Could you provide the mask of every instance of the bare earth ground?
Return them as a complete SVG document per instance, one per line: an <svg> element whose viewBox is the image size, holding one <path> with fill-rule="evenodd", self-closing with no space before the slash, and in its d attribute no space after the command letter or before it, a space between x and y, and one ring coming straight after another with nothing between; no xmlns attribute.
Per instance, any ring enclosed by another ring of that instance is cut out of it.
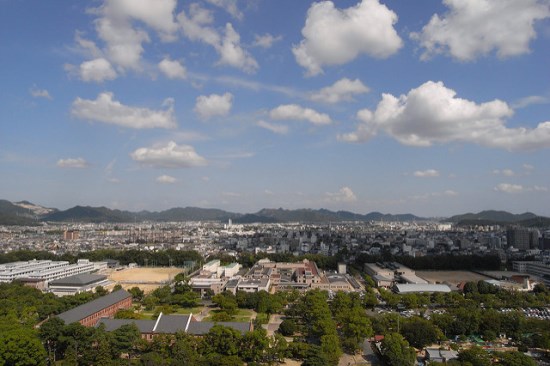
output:
<svg viewBox="0 0 550 366"><path fill-rule="evenodd" d="M489 277L483 275L468 271L416 271L416 275L426 280L431 283L449 283L455 286L461 282L476 281L482 280L489 279Z"/></svg>
<svg viewBox="0 0 550 366"><path fill-rule="evenodd" d="M133 268L116 271L111 272L108 276L109 279L121 284L123 288L127 289L136 286L143 290L146 293L148 293L172 280L178 273L183 271L179 268L155 267L144 267L140 268Z"/></svg>

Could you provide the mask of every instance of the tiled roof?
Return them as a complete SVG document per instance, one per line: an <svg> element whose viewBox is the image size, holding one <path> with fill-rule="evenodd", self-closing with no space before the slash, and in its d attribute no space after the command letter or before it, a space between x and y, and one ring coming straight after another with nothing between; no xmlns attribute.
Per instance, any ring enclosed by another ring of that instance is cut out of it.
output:
<svg viewBox="0 0 550 366"><path fill-rule="evenodd" d="M96 325L96 327L103 325L105 326L105 330L109 332L113 331L125 325L130 324L134 324L137 326L141 333L152 333L156 320L146 320L124 319L117 319L101 318Z"/></svg>
<svg viewBox="0 0 550 366"><path fill-rule="evenodd" d="M99 282L106 279L106 276L93 274L80 274L74 275L49 282L49 286L82 286L90 284L95 282Z"/></svg>
<svg viewBox="0 0 550 366"><path fill-rule="evenodd" d="M219 323L211 322L191 322L186 332L192 335L203 335L209 332L212 327L216 325L220 325L232 328L238 330L242 334L244 334L251 330L251 326L250 323L234 322L217 322Z"/></svg>
<svg viewBox="0 0 550 366"><path fill-rule="evenodd" d="M83 319L101 310L117 303L131 296L132 295L125 290L121 289L87 303L67 311L57 316L64 321L66 325L74 322L78 322Z"/></svg>

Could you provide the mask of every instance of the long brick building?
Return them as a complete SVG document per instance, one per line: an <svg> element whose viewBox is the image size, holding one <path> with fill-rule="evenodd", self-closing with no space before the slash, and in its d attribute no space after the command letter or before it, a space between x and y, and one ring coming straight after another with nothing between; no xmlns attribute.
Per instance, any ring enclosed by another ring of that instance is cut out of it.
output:
<svg viewBox="0 0 550 366"><path fill-rule="evenodd" d="M63 320L67 324L78 322L83 325L89 327L93 327L102 318L112 318L119 309L129 309L132 305L132 297L130 293L125 290L121 289L70 310L58 315L59 318Z"/></svg>

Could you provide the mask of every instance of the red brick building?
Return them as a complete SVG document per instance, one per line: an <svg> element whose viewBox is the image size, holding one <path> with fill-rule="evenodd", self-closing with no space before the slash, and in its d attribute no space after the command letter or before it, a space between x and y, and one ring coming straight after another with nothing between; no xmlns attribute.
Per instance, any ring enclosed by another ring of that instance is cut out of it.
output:
<svg viewBox="0 0 550 366"><path fill-rule="evenodd" d="M95 326L99 319L104 318L112 318L119 309L129 309L132 305L132 295L125 290L122 289L109 294L60 314L57 316L67 324L78 322L83 325L89 327Z"/></svg>

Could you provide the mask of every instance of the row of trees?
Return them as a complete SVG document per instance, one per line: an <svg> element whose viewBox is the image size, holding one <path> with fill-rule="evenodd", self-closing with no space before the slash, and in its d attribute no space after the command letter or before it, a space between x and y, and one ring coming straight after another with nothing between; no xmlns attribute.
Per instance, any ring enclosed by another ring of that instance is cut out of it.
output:
<svg viewBox="0 0 550 366"><path fill-rule="evenodd" d="M67 253L60 255L56 255L46 251L33 251L25 250L6 253L0 253L0 263L4 263L20 261L26 261L34 259L45 260L65 260L74 263L78 259L88 259L92 261L102 261L108 259L118 260L122 265L126 265L130 263L136 263L141 266L149 265L162 266L182 266L187 263L195 262L197 265L203 262L203 257L196 251L182 251L171 249L154 251L136 250L138 249L126 250L101 249L93 251L73 254Z"/></svg>
<svg viewBox="0 0 550 366"><path fill-rule="evenodd" d="M211 328L209 332L202 337L194 337L182 332L172 335L156 335L151 343L142 339L139 330L135 324L125 325L111 332L106 332L103 327L93 328L84 327L77 323L66 325L59 318L52 318L42 325L39 332L40 339L46 347L47 354L52 362L63 358L63 365L120 365L128 363L124 359L134 359L133 364L146 365L183 365L212 366L216 365L237 366L247 364L277 362L288 355L288 346L283 336L268 337L265 330L257 329L242 335L234 329L217 325ZM38 359L35 363L29 362L23 364L34 365L44 365ZM43 347L39 356L46 359ZM41 344L38 340L36 347L40 348Z"/></svg>

